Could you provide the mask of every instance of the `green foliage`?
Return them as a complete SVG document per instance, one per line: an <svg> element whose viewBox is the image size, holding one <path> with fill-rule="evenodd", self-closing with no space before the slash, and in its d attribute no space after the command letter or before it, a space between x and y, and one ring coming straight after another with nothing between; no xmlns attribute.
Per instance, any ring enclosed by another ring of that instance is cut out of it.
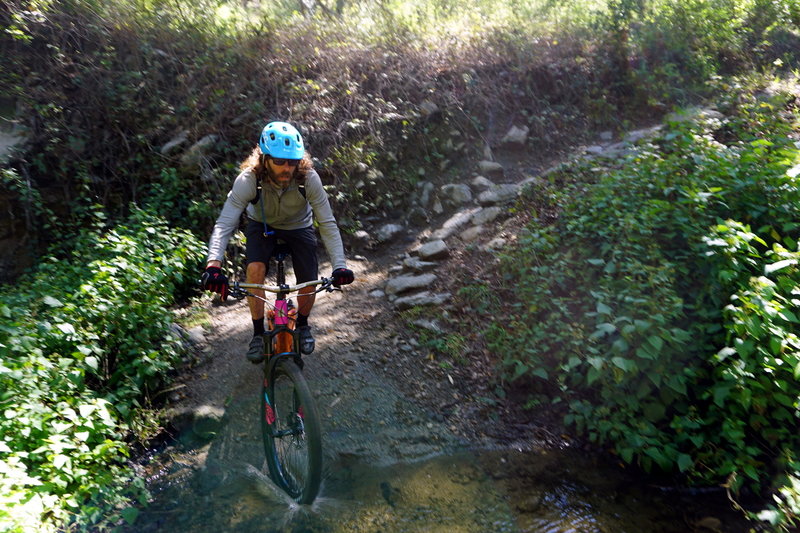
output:
<svg viewBox="0 0 800 533"><path fill-rule="evenodd" d="M800 210L800 155L789 134L798 123L794 110L755 100L744 105L729 119L674 122L656 139L639 147L619 168L606 168L592 161L550 174L550 183L528 193L528 198L547 198L561 215L553 226L533 220L502 264L513 312L504 322L512 327L493 326L484 334L494 352L508 354L502 363L506 380L549 381L559 401L566 400L569 410L565 420L599 444L610 445L623 460L650 469L682 472L696 482L767 489L781 470L777 463L782 455L799 448L800 321L794 310L800 288L798 237Z"/></svg>
<svg viewBox="0 0 800 533"><path fill-rule="evenodd" d="M140 426L138 409L147 405L149 395L166 382L181 353L178 340L171 330L171 313L167 308L176 292L183 290L192 281L184 272L196 272L203 245L186 232L171 230L164 221L137 210L126 224L105 231L98 227L84 232L70 257L46 259L31 276L4 288L0 316L0 435L0 504L0 528L23 531L52 530L70 521L80 528L104 521L115 522L130 497L143 502L146 494L142 480L136 480L124 463L130 452L126 443L132 427Z"/></svg>

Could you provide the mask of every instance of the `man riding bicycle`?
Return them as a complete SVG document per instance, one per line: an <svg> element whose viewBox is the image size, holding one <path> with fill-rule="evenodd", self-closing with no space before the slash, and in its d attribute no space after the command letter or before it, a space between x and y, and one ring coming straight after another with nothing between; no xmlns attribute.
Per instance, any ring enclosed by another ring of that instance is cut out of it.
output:
<svg viewBox="0 0 800 533"><path fill-rule="evenodd" d="M333 267L331 277L335 286L352 283L355 274L347 268L341 236L320 178L315 170L300 133L290 124L283 122L271 122L263 129L258 145L240 167L241 172L235 180L212 232L209 244L207 266L202 278L203 288L220 294L223 301L227 298L228 281L221 269L225 249L232 234L238 227L241 214L246 211L246 274L248 283L264 284L267 272L267 265L279 239L288 244L297 283L318 279L317 240L311 217L317 221L321 237ZM315 343L308 320L315 300L314 287L306 287L298 292L298 311L296 325L299 333L301 353L308 354L314 351ZM264 300L249 298L249 304L254 333L247 354L248 361L259 364L264 358ZM253 292L263 298L263 290Z"/></svg>

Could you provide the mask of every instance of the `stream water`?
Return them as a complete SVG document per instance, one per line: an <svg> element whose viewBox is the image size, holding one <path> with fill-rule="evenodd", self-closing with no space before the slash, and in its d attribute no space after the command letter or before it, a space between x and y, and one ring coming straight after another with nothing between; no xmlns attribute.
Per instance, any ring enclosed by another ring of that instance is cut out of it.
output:
<svg viewBox="0 0 800 533"><path fill-rule="evenodd" d="M272 484L268 476L255 423L255 407L233 406L233 412L246 411L254 417L226 416L226 424L210 443L197 443L187 438L153 454L148 465L153 502L127 531L214 532L541 532L551 533L732 532L748 531L740 517L732 513L722 493L682 495L647 486L613 466L600 464L574 449L527 450L511 449L473 451L451 448L425 458L391 464L340 451L337 442L337 431L326 433L327 450L339 450L328 454L321 494L312 506L298 506Z"/></svg>
<svg viewBox="0 0 800 533"><path fill-rule="evenodd" d="M316 399L323 425L324 477L319 498L311 506L298 506L274 486L266 474L257 398L261 377L239 353L251 334L246 326L231 332L237 310L234 306L215 317L215 329L227 343L215 343L211 362L185 383L194 395L192 405L207 405L222 413L209 428L196 420L172 441L138 461L154 498L125 532L216 532L369 533L430 532L660 533L745 533L751 527L733 510L722 490L694 494L657 488L614 465L605 464L580 450L564 445L552 446L531 437L499 448L496 441L466 442L439 418L437 405L408 396L397 386L405 370L390 372L375 354L392 354L392 346L377 327L371 331L371 352L348 340L358 332L336 327L336 338L318 326L320 346L303 370ZM334 302L322 304L324 317L346 312ZM466 404L448 380L434 385L452 392L453 402Z"/></svg>

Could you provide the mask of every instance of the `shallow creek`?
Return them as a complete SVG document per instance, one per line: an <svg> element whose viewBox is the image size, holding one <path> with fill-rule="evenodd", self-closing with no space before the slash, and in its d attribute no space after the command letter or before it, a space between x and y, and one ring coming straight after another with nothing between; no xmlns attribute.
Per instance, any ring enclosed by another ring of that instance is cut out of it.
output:
<svg viewBox="0 0 800 533"><path fill-rule="evenodd" d="M210 443L193 443L190 435L151 455L146 467L154 500L128 531L229 532L485 532L610 533L747 531L738 516L731 512L722 493L683 495L643 484L613 466L598 464L575 449L503 449L471 451L452 443L444 443L434 432L428 456L396 462L378 449L374 454L365 453L369 446L362 441L352 442L343 427L330 420L324 439L326 452L325 475L320 495L312 506L297 506L273 485L267 476L260 439L256 431L257 409L250 401L229 405L223 426ZM423 436L416 440L419 451L424 444ZM381 438L375 438L376 449L381 447ZM358 454L344 451L351 446Z"/></svg>
<svg viewBox="0 0 800 533"><path fill-rule="evenodd" d="M213 359L185 382L190 405L206 407L219 414L210 426L196 421L185 426L174 441L138 460L154 498L126 532L388 532L676 533L746 533L751 527L733 510L722 490L694 493L659 489L615 466L602 463L565 443L554 445L532 435L501 446L496 439L468 443L437 415L437 405L404 394L384 366L374 364L379 355L393 353L380 328L372 327L370 349L363 351L356 327L336 317L347 310L330 297L322 302L320 316L338 320L336 329L323 322L317 328L319 347L303 370L317 401L323 427L324 477L320 495L312 506L297 506L275 487L267 476L260 433L258 393L262 376L240 355L251 334L242 303L221 309L214 317ZM466 403L455 393L457 408ZM434 386L453 387L449 381Z"/></svg>

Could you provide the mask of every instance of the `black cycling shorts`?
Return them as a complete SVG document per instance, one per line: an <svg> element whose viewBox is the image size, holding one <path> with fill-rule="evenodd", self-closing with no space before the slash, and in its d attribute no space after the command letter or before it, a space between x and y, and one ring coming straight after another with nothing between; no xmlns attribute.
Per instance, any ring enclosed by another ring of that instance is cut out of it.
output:
<svg viewBox="0 0 800 533"><path fill-rule="evenodd" d="M278 239L285 241L290 249L293 268L297 284L318 279L317 237L313 226L294 230L269 229L275 233L266 237L264 235L264 223L249 219L245 229L246 245L246 263L259 262L269 265L269 260L275 249Z"/></svg>

